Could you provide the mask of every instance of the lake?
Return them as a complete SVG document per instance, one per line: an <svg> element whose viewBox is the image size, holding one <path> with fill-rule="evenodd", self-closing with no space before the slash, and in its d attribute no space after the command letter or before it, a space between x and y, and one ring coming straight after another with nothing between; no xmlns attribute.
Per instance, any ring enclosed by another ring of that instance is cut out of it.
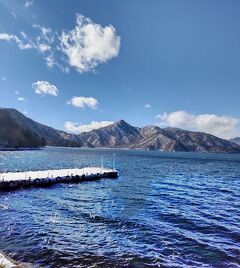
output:
<svg viewBox="0 0 240 268"><path fill-rule="evenodd" d="M97 181L54 185L48 188L35 188L19 190L11 192L0 192L0 249L18 261L33 264L33 267L240 267L240 155L232 155L197 153L169 153L144 151L116 150L116 166L121 176L116 179L103 179ZM112 167L114 150L104 149L52 148L48 147L42 150L11 152L0 152L0 171L35 170L92 166L100 166L102 156L106 167Z"/></svg>

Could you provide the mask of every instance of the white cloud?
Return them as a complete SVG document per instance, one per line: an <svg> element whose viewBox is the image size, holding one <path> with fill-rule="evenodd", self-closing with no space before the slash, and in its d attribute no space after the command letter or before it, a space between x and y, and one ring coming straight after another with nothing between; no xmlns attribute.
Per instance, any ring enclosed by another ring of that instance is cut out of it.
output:
<svg viewBox="0 0 240 268"><path fill-rule="evenodd" d="M96 109L99 103L98 104L98 100L92 97L76 97L76 96L71 99L71 100L66 103L69 104L70 104L74 106L75 107L79 108L83 108L88 107L92 109Z"/></svg>
<svg viewBox="0 0 240 268"><path fill-rule="evenodd" d="M20 34L24 39L27 39L27 34L25 32L21 31Z"/></svg>
<svg viewBox="0 0 240 268"><path fill-rule="evenodd" d="M31 7L29 6L33 5L34 2L31 0L26 0L24 6L26 8Z"/></svg>
<svg viewBox="0 0 240 268"><path fill-rule="evenodd" d="M67 57L69 65L75 68L81 73L86 72L95 68L99 63L104 63L118 55L120 47L120 37L116 35L115 28L111 25L104 27L99 24L94 23L92 20L81 15L77 14L77 24L74 29L68 32L62 32L60 39L60 46L62 51Z"/></svg>
<svg viewBox="0 0 240 268"><path fill-rule="evenodd" d="M65 73L69 73L71 66L81 73L93 70L99 63L104 63L113 58L118 56L120 45L120 37L116 35L115 28L111 25L103 27L99 24L94 23L92 20L81 15L77 14L77 24L73 30L59 33L48 27L42 26L37 24L33 24L32 27L39 31L29 37L25 32L21 31L19 35L4 33L0 33L0 40L7 42L12 42L16 44L20 50L34 49L42 54L48 68L50 69L55 66L59 68ZM34 2L32 1L26 1L25 6L28 7Z"/></svg>
<svg viewBox="0 0 240 268"><path fill-rule="evenodd" d="M8 41L16 39L15 38L15 36L14 35L10 35L6 33L0 33L0 40Z"/></svg>
<svg viewBox="0 0 240 268"><path fill-rule="evenodd" d="M18 97L17 100L20 101L25 101L27 100L23 97Z"/></svg>
<svg viewBox="0 0 240 268"><path fill-rule="evenodd" d="M12 17L15 19L17 18L17 15L13 12L11 12Z"/></svg>
<svg viewBox="0 0 240 268"><path fill-rule="evenodd" d="M34 49L41 53L42 54L51 53L52 47L51 47L53 42L54 42L55 37L50 28L42 27L38 25L34 25L33 27L38 29L40 32L33 38L29 38L27 34L21 30L20 34L20 38L16 35L5 33L0 33L0 40L8 42L15 42L19 49L24 50L30 49Z"/></svg>
<svg viewBox="0 0 240 268"><path fill-rule="evenodd" d="M37 40L40 41L38 40L42 39L46 41L50 44L54 42L55 38L55 36L52 32L52 29L51 28L42 26L37 24L33 24L33 28L35 28L39 29L41 33L40 36L38 36Z"/></svg>
<svg viewBox="0 0 240 268"><path fill-rule="evenodd" d="M32 48L32 45L29 43L24 43L15 35L13 35L5 33L0 33L0 40L6 41L8 42L13 41L17 44L20 49L27 49Z"/></svg>
<svg viewBox="0 0 240 268"><path fill-rule="evenodd" d="M28 114L27 111L23 111L23 114L26 115Z"/></svg>
<svg viewBox="0 0 240 268"><path fill-rule="evenodd" d="M55 58L53 53L50 54L44 58L46 62L46 64L48 68L48 69L52 69L55 66L59 67L62 71L62 72L67 73L71 72L70 71L70 68L68 66L64 66L64 65L58 63Z"/></svg>
<svg viewBox="0 0 240 268"><path fill-rule="evenodd" d="M38 44L38 47L37 48L39 52L43 53L51 49L51 47L47 44L41 43L43 44Z"/></svg>
<svg viewBox="0 0 240 268"><path fill-rule="evenodd" d="M150 108L153 107L149 104L145 104L144 108L145 107L146 108Z"/></svg>
<svg viewBox="0 0 240 268"><path fill-rule="evenodd" d="M56 63L54 58L52 54L45 57L47 67L50 69L52 69Z"/></svg>
<svg viewBox="0 0 240 268"><path fill-rule="evenodd" d="M1 80L5 82L7 80L5 76L2 75L1 78Z"/></svg>
<svg viewBox="0 0 240 268"><path fill-rule="evenodd" d="M65 129L70 132L77 133L88 132L92 130L97 129L113 124L115 122L109 121L93 121L89 124L88 125L84 125L79 123L76 123L68 121L64 124Z"/></svg>
<svg viewBox="0 0 240 268"><path fill-rule="evenodd" d="M19 48L19 49L23 50L30 49L36 49L38 52L43 53L48 51L51 50L51 47L47 40L42 36L41 35L37 37L35 41L32 40L26 37L28 36L23 32L21 32L22 39L21 40L18 36L5 33L0 33L0 40L9 42L12 41L16 43Z"/></svg>
<svg viewBox="0 0 240 268"><path fill-rule="evenodd" d="M17 95L20 95L20 92L16 90L13 92Z"/></svg>
<svg viewBox="0 0 240 268"><path fill-rule="evenodd" d="M47 81L37 81L33 83L32 86L36 94L43 95L47 95L58 96L58 89L55 85L51 84Z"/></svg>
<svg viewBox="0 0 240 268"><path fill-rule="evenodd" d="M240 134L236 128L239 121L238 119L233 117L227 116L220 116L213 114L204 114L196 115L189 113L185 111L174 111L176 112L166 113L155 117L160 120L160 126L167 126L187 129L195 131L199 131L209 133L219 137L228 139L235 137Z"/></svg>

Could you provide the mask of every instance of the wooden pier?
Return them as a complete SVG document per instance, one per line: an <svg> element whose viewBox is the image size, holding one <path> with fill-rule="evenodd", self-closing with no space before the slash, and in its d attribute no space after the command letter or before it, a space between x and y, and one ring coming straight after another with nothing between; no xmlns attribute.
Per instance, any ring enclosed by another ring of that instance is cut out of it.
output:
<svg viewBox="0 0 240 268"><path fill-rule="evenodd" d="M94 167L86 167L88 168L74 169L66 169L52 170L36 171L16 172L12 172L0 173L0 191L5 191L30 187L42 187L59 183L76 183L89 180L95 180L103 178L118 178L118 172L113 169Z"/></svg>

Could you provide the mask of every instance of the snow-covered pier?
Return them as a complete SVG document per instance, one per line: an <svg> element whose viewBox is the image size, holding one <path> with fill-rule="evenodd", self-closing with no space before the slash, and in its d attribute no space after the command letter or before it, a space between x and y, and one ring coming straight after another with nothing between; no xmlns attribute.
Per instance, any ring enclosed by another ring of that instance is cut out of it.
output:
<svg viewBox="0 0 240 268"><path fill-rule="evenodd" d="M41 187L50 185L58 183L68 183L72 182L75 183L88 180L94 180L102 178L114 178L118 177L118 172L114 169L103 168L97 167L85 167L87 168L75 169L68 169L52 170L36 171L16 172L12 172L0 173L0 190L8 190L21 188L32 187Z"/></svg>

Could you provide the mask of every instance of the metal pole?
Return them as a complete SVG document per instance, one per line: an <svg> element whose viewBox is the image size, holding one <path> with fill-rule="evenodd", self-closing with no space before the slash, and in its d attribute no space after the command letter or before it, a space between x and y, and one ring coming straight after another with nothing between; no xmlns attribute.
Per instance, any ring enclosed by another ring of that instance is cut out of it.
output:
<svg viewBox="0 0 240 268"><path fill-rule="evenodd" d="M102 169L104 165L103 164L103 155L101 158L101 167Z"/></svg>
<svg viewBox="0 0 240 268"><path fill-rule="evenodd" d="M116 160L116 154L114 152L113 157L113 170L115 170L115 166L116 162L115 164Z"/></svg>
<svg viewBox="0 0 240 268"><path fill-rule="evenodd" d="M113 170L116 170L116 145L115 145L113 157Z"/></svg>

